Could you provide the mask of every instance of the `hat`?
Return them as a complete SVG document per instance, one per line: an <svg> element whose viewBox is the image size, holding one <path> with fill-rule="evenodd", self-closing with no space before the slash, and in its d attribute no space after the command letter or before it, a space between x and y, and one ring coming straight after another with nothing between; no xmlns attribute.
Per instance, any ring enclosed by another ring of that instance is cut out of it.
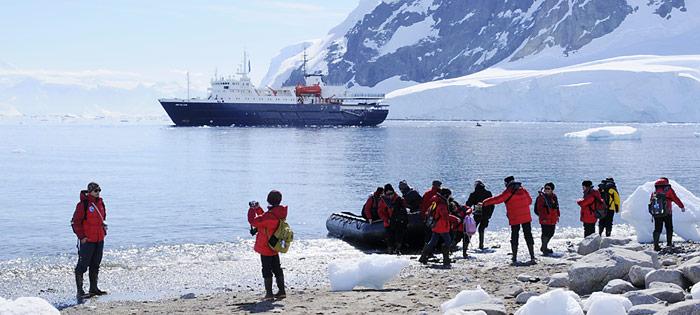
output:
<svg viewBox="0 0 700 315"><path fill-rule="evenodd" d="M432 185L433 186L435 186L440 187L442 184L442 182L438 180L433 180Z"/></svg>
<svg viewBox="0 0 700 315"><path fill-rule="evenodd" d="M392 185L390 184L386 184L384 187L384 191L385 193L389 191L395 192L395 191Z"/></svg>
<svg viewBox="0 0 700 315"><path fill-rule="evenodd" d="M582 183L582 186L587 187L592 187L593 183L592 185L592 181L588 180L584 180Z"/></svg>
<svg viewBox="0 0 700 315"><path fill-rule="evenodd" d="M553 190L555 189L555 185L551 182L549 182L545 184L544 187L550 187L552 191Z"/></svg>
<svg viewBox="0 0 700 315"><path fill-rule="evenodd" d="M606 178L605 180L609 182L613 182L614 184L614 178L610 177Z"/></svg>
<svg viewBox="0 0 700 315"><path fill-rule="evenodd" d="M375 190L375 194L379 195L383 194L384 190L384 188L382 187L377 187L376 192Z"/></svg>
<svg viewBox="0 0 700 315"><path fill-rule="evenodd" d="M95 190L100 188L100 187L97 183L93 182L90 182L87 186L87 191L90 192L94 191Z"/></svg>
<svg viewBox="0 0 700 315"><path fill-rule="evenodd" d="M474 185L477 186L485 186L485 185L481 179L477 179L474 181Z"/></svg>
<svg viewBox="0 0 700 315"><path fill-rule="evenodd" d="M504 177L504 181L506 184L510 182L515 180L514 176L509 176L505 178Z"/></svg>
<svg viewBox="0 0 700 315"><path fill-rule="evenodd" d="M409 186L405 180L403 180L399 182L399 188L400 190L409 189Z"/></svg>
<svg viewBox="0 0 700 315"><path fill-rule="evenodd" d="M439 192L439 194L443 197L448 198L452 193L450 189L446 188L441 188Z"/></svg>
<svg viewBox="0 0 700 315"><path fill-rule="evenodd" d="M267 201L270 205L274 206L278 206L281 203L282 199L282 193L276 190L271 190L273 191L270 191L267 197Z"/></svg>

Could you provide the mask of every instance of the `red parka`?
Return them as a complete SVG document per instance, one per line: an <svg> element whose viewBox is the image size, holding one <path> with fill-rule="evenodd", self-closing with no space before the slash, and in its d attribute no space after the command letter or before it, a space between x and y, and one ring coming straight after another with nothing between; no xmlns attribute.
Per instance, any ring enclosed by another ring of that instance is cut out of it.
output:
<svg viewBox="0 0 700 315"><path fill-rule="evenodd" d="M386 204L385 200L386 196L380 198L378 213L380 217L384 223L384 227L390 227L390 219L393 215L394 207L390 207ZM389 202L393 205L398 202L400 207L406 208L405 202L402 197L401 199L395 192Z"/></svg>
<svg viewBox="0 0 700 315"><path fill-rule="evenodd" d="M675 202L678 207L684 208L684 204L682 202L677 196L675 192L671 186L668 180L664 179L660 179L655 182L655 192L651 194L650 201L654 198L656 193L662 193L665 191L667 203L666 204L667 211L670 215L672 212L672 202Z"/></svg>
<svg viewBox="0 0 700 315"><path fill-rule="evenodd" d="M368 198L366 202L363 207L363 211L362 216L367 219L370 220L376 220L380 219L380 218L377 211L377 216L373 216L372 213L372 208L376 207L378 211L378 209L379 205L382 194L375 193L371 194Z"/></svg>
<svg viewBox="0 0 700 315"><path fill-rule="evenodd" d="M425 219L426 218L426 214L433 201L433 199L437 194L439 190L440 189L432 188L428 190L423 194L420 209L421 214L421 218Z"/></svg>
<svg viewBox="0 0 700 315"><path fill-rule="evenodd" d="M460 223L460 219L457 217L449 213L448 206L444 198L436 196L432 199L435 204L435 209L432 215L436 222L435 226L432 228L432 232L441 234L442 233L449 233L451 229L451 225L454 224L456 225ZM432 202L429 208L433 207Z"/></svg>
<svg viewBox="0 0 700 315"><path fill-rule="evenodd" d="M597 219L595 215L595 205L596 201L605 204L598 190L590 188L588 192L584 193L584 197L578 200L577 202L580 207L580 221L584 223L596 223Z"/></svg>
<svg viewBox="0 0 700 315"><path fill-rule="evenodd" d="M248 215L248 221L250 225L258 229L258 233L256 235L256 241L254 246L254 250L263 256L272 256L279 255L268 244L269 239L277 229L280 219L287 219L287 206L283 206L276 206L265 212L259 207L253 208L249 208Z"/></svg>
<svg viewBox="0 0 700 315"><path fill-rule="evenodd" d="M540 225L557 225L560 215L558 203L558 199L556 194L552 193L551 197L547 198L546 194L540 193L536 199L535 204L535 211L539 217L539 221Z"/></svg>
<svg viewBox="0 0 700 315"><path fill-rule="evenodd" d="M79 239L87 238L87 242L99 242L103 241L106 235L106 231L103 223L106 219L106 211L103 200L101 197L96 198L91 195L84 189L80 194L80 201L76 206L72 221L73 231ZM85 211L85 203L87 203L87 211Z"/></svg>
<svg viewBox="0 0 700 315"><path fill-rule="evenodd" d="M506 212L510 225L516 225L531 222L530 204L532 203L532 199L529 193L525 188L521 186L514 192L512 187L508 187L500 194L496 196L488 198L483 201L483 207L498 204L505 202Z"/></svg>

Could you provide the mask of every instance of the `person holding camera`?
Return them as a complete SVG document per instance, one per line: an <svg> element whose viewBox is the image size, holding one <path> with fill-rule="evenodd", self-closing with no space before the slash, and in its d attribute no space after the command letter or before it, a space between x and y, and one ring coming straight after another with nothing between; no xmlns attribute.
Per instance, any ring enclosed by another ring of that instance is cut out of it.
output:
<svg viewBox="0 0 700 315"><path fill-rule="evenodd" d="M595 233L595 226L598 219L597 214L596 216L597 205L606 205L602 198L599 191L594 188L591 180L583 180L582 185L583 197L577 200L577 204L580 206L580 220L583 224L584 230L584 238Z"/></svg>
<svg viewBox="0 0 700 315"><path fill-rule="evenodd" d="M263 279L266 293L265 294L264 300L281 299L285 298L286 294L284 282L284 275L281 266L279 254L271 248L268 242L270 238L278 228L280 220L286 219L288 210L287 206L280 205L282 198L282 194L276 190L271 190L267 196L268 210L264 211L256 201L249 202L248 221L251 227L251 234L256 236L256 240L254 249L261 257ZM272 286L273 275L274 275L279 292L273 295Z"/></svg>
<svg viewBox="0 0 700 315"><path fill-rule="evenodd" d="M71 223L72 228L79 241L78 249L79 259L74 271L77 290L76 296L78 300L94 296L107 294L107 292L103 291L98 288L98 279L99 269L103 255L104 240L107 233L106 210L103 200L100 196L101 188L97 183L92 182L87 185L87 190L80 191L80 202L77 203ZM89 270L89 280L90 284L88 294L83 291L83 281L84 273Z"/></svg>
<svg viewBox="0 0 700 315"><path fill-rule="evenodd" d="M534 213L538 216L542 231L541 240L542 244L540 249L543 255L552 255L554 251L547 247L554 234L556 225L559 220L560 214L558 200L557 196L554 192L555 187L554 183L550 182L544 185L542 189L538 192L538 196L535 201Z"/></svg>

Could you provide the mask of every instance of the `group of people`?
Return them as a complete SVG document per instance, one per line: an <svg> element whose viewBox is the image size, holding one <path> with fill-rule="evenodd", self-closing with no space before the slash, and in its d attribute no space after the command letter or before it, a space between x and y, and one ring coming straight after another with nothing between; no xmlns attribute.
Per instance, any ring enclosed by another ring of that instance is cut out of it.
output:
<svg viewBox="0 0 700 315"><path fill-rule="evenodd" d="M521 229L530 257L528 264L536 264L532 226L532 217L530 207L533 203L533 199L527 189L511 175L504 179L505 190L495 197L481 180L474 181L474 190L464 204L455 201L449 188L444 188L439 180L433 180L431 188L421 195L404 181L399 182L400 197L394 190L391 184L379 187L367 199L362 210L362 216L371 223L381 219L386 230L387 253L400 254L403 246L410 213L418 213L426 227L425 243L419 259L420 263L426 263L437 246L441 244L444 265L449 267L451 253L462 240L462 255L466 258L472 234L467 231L467 223L475 225L478 231L479 242L478 249L484 250L484 235L494 211L494 206L503 203L511 230L511 240L512 264L519 264L517 257ZM582 197L576 201L580 208L580 220L583 224L584 238L594 233L597 222L599 235L611 236L614 216L621 210L621 198L613 178L605 178L595 188L591 180L582 181ZM540 250L544 256L553 254L553 250L549 248L549 244L554 235L561 213L554 182L547 182L539 191L534 201L533 211L538 217L542 232ZM661 178L655 182L655 191L650 198L650 214L653 203L661 204L656 207L664 210L657 214L652 213L655 222L654 237L654 249L660 251L659 240L662 229L665 225L667 236L667 246L673 246L672 239L673 229L671 211L673 201L685 212L684 206L676 195L667 178Z"/></svg>

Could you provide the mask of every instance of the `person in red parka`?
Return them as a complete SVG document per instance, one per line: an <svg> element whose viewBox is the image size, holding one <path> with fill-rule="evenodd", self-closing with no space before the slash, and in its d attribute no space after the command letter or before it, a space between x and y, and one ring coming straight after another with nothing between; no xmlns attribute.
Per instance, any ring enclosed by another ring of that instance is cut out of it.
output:
<svg viewBox="0 0 700 315"><path fill-rule="evenodd" d="M542 240L541 252L545 255L550 255L554 252L548 248L548 244L555 232L555 227L558 222L560 215L558 200L557 196L554 192L555 184L550 182L545 184L542 190L538 193L538 197L536 198L534 210L535 214L539 216L539 221L542 231L541 242Z"/></svg>
<svg viewBox="0 0 700 315"><path fill-rule="evenodd" d="M77 289L76 297L80 300L91 296L108 294L98 288L99 269L103 255L104 241L107 232L106 215L106 209L102 198L100 197L101 189L97 183L92 182L87 185L87 190L80 191L80 201L76 206L71 223L73 230L79 241L79 257L78 262L74 270ZM84 274L89 268L89 275L90 287L87 295L83 289L83 278Z"/></svg>
<svg viewBox="0 0 700 315"><path fill-rule="evenodd" d="M433 180L431 188L423 193L420 209L421 217L425 222L427 219L427 213L430 207L434 200L433 200L441 189L442 182L438 180ZM429 227L426 227L424 234L424 242L428 242L432 235L432 232Z"/></svg>
<svg viewBox="0 0 700 315"><path fill-rule="evenodd" d="M390 254L396 254L400 255L408 222L408 215L404 199L397 195L391 184L386 184L383 189L384 193L379 204L379 216L383 219L386 236L387 252Z"/></svg>
<svg viewBox="0 0 700 315"><path fill-rule="evenodd" d="M673 244L672 238L673 234L672 211L672 203L675 203L680 208L682 212L685 212L684 204L677 196L670 184L668 178L662 177L655 182L655 191L651 194L650 203L654 202L658 198L663 198L667 214L664 216L658 216L654 217L655 228L653 232L654 248L655 251L660 251L659 241L661 232L665 224L666 231L667 247L672 248ZM663 197L657 197L658 194Z"/></svg>
<svg viewBox="0 0 700 315"><path fill-rule="evenodd" d="M453 215L449 214L448 207L448 201L451 195L451 191L446 188L441 188L439 192L435 195L426 215L430 218L428 222L432 221L433 223L431 228L432 234L430 240L423 249L419 260L422 264L426 264L429 256L437 244L439 238L443 240L442 250L443 256L443 265L448 268L451 264L450 257L450 248L452 241L450 234L451 224L459 224L459 218Z"/></svg>
<svg viewBox="0 0 700 315"><path fill-rule="evenodd" d="M530 206L532 199L530 195L520 182L516 182L513 176L509 176L504 179L506 188L502 193L496 196L488 198L481 203L482 207L504 203L506 207L506 212L511 228L512 265L518 265L517 257L519 233L521 226L523 231L524 236L531 260L528 264L536 264L534 252L534 242L531 230L531 219Z"/></svg>
<svg viewBox="0 0 700 315"><path fill-rule="evenodd" d="M284 282L284 276L280 261L279 254L270 247L268 243L270 237L274 234L278 227L281 219L286 219L288 210L286 206L280 205L282 199L282 195L279 191L273 190L267 195L268 211L264 212L256 202L251 202L248 212L248 221L250 225L257 229L257 235L254 250L261 255L262 271L266 293L264 299L269 300L274 298L281 299L285 298L286 294ZM278 293L273 295L272 288L272 281L273 273L275 278L278 289Z"/></svg>
<svg viewBox="0 0 700 315"><path fill-rule="evenodd" d="M583 197L576 202L580 207L580 220L583 224L584 228L584 238L595 233L595 227L597 220L595 213L596 205L605 204L598 190L594 189L593 186L592 181L588 180L584 180L582 183Z"/></svg>
<svg viewBox="0 0 700 315"><path fill-rule="evenodd" d="M362 215L367 221L371 223L376 220L380 219L378 211L380 202L384 192L384 187L378 187L373 194L370 195L366 201L363 207Z"/></svg>

